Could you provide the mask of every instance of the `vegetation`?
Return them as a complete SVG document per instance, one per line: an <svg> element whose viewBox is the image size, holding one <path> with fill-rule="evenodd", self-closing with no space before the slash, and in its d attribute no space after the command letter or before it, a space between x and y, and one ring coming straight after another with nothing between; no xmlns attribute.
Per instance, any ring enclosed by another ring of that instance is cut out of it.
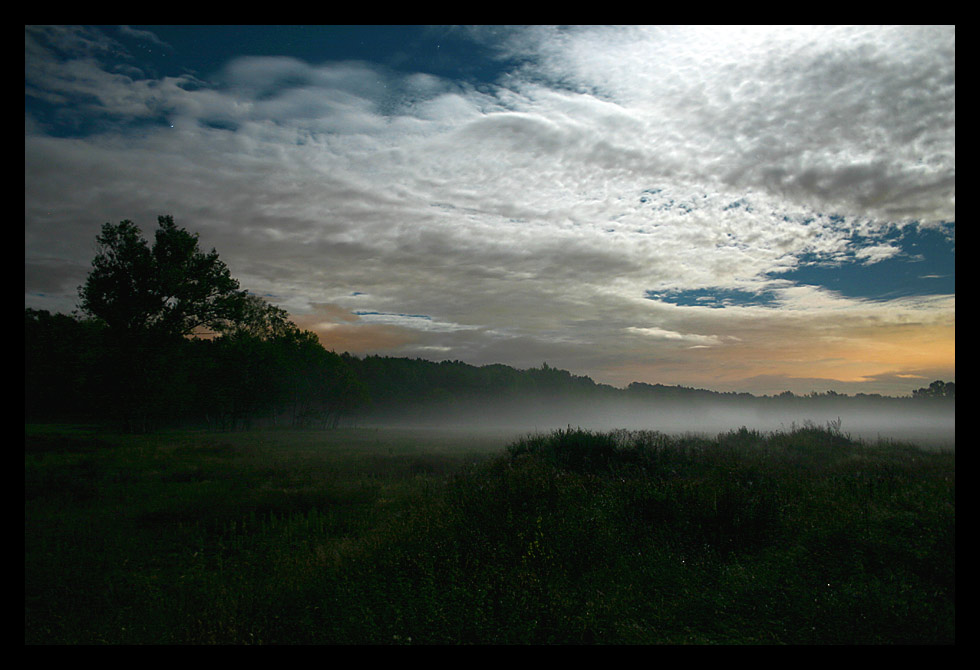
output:
<svg viewBox="0 0 980 670"><path fill-rule="evenodd" d="M527 423L549 413L565 416L558 425L575 418L577 405L656 408L681 404L689 410L705 406L762 410L789 410L802 417L842 403L855 410L953 410L955 384L938 381L908 397L846 396L832 392L797 395L788 392L772 397L717 392L683 387L634 383L622 390L547 365L522 371L502 364L475 366L461 362L340 354L325 350L314 333L296 328L284 311L251 294L243 298L242 316L218 337L178 338L159 342L136 357L121 349L106 324L97 319L25 309L25 415L28 422L72 422L97 423L132 432L179 428L239 429L280 426L313 427L454 420L463 425L477 417L486 422L489 405L502 415L523 416ZM929 391L942 387L942 394Z"/></svg>
<svg viewBox="0 0 980 670"><path fill-rule="evenodd" d="M198 236L178 227L171 216L160 216L152 248L133 222L106 223L96 240L98 252L79 295L83 315L64 316L31 309L25 311L26 413L27 421L95 421L131 432L146 432L160 428L191 425L225 429L248 428L254 420L264 419L275 425L283 419L295 426L337 426L341 416L365 401L366 393L339 355L324 350L314 333L298 329L285 311L242 289L213 249L207 254L199 249Z"/></svg>
<svg viewBox="0 0 980 670"><path fill-rule="evenodd" d="M855 442L834 426L763 434L744 429L713 437L620 431L599 434L575 429L512 438L387 430L166 432L142 436L29 425L25 438L25 639L28 644L234 643L488 644L492 643L715 644L945 644L955 642L955 463L952 453L922 451L908 444Z"/></svg>
<svg viewBox="0 0 980 670"><path fill-rule="evenodd" d="M132 221L125 220L117 225L106 223L97 239L98 252L92 263L93 267L79 293L82 309L105 324L119 336L146 336L153 333L166 337L189 335L201 327L221 331L240 318L244 294L215 250L205 254L198 248L198 237L177 226L172 216L160 216L152 249Z"/></svg>
<svg viewBox="0 0 980 670"><path fill-rule="evenodd" d="M927 387L917 389L912 392L914 398L955 398L955 383L951 382L944 382L940 380L936 380Z"/></svg>

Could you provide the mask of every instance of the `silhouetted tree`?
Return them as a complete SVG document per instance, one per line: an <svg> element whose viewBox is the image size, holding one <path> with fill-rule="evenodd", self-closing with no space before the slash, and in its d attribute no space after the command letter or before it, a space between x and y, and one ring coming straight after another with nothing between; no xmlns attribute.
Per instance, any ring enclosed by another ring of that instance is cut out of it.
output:
<svg viewBox="0 0 980 670"><path fill-rule="evenodd" d="M208 254L199 249L198 236L176 226L172 216L160 216L152 248L133 221L125 220L116 225L105 223L97 239L98 251L85 284L79 287L80 305L85 312L106 325L106 357L101 366L105 376L105 386L125 430L145 431L175 409L182 399L181 387L186 381L187 370L175 364L184 337L202 328L219 333L241 320L246 295L213 248Z"/></svg>
<svg viewBox="0 0 980 670"><path fill-rule="evenodd" d="M955 382L944 382L940 380L935 380L927 387L917 389L912 392L913 398L955 398Z"/></svg>
<svg viewBox="0 0 980 670"><path fill-rule="evenodd" d="M251 336L264 340L271 340L277 338L294 336L301 331L289 318L288 312L268 302L259 296L248 294L241 299L240 309L236 322L226 329L226 335L242 336L246 335Z"/></svg>
<svg viewBox="0 0 980 670"><path fill-rule="evenodd" d="M205 253L198 248L198 236L176 226L172 216L160 216L152 249L132 221L125 220L116 225L106 223L97 239L98 251L86 281L79 289L82 310L105 322L115 332L142 333L154 331L164 336L185 336L203 327L220 333L241 318L245 295L215 250Z"/></svg>

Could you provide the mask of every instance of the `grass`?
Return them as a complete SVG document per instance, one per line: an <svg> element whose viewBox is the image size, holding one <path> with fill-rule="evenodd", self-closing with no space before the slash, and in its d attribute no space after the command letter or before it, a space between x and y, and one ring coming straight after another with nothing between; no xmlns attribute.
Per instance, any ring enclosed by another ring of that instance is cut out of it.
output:
<svg viewBox="0 0 980 670"><path fill-rule="evenodd" d="M220 434L184 432L135 437L64 428L28 427L25 437L25 641L29 644L945 644L955 643L955 460L952 453L930 452L899 444L854 443L836 427L806 427L768 435L742 429L712 438L623 431L597 433L572 429L511 439L416 431L262 431Z"/></svg>

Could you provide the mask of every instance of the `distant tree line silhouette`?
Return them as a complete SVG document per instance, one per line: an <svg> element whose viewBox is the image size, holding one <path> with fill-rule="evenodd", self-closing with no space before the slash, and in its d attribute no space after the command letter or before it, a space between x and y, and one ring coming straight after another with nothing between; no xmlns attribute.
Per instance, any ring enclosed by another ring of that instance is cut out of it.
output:
<svg viewBox="0 0 980 670"><path fill-rule="evenodd" d="M635 382L622 390L551 366L522 370L500 364L475 366L457 360L437 362L415 358L337 354L323 348L316 336L287 322L267 331L250 327L207 338L179 338L156 347L140 367L122 371L117 344L105 324L90 318L25 309L25 414L29 422L110 422L133 431L179 426L232 430L264 425L330 428L365 417L412 416L423 410L450 415L456 409L509 402L516 408L531 410L534 402L611 401L629 399L645 403L752 402L770 406L809 405L842 400L888 402L948 401L954 399L954 382L935 382L905 398L890 398L874 394L841 395L835 392L765 396Z"/></svg>
<svg viewBox="0 0 980 670"><path fill-rule="evenodd" d="M201 252L196 236L176 226L171 216L161 216L152 247L132 221L103 225L92 270L79 290L81 313L67 315L25 309L25 417L28 422L105 422L135 433L168 427L200 427L229 430L265 425L329 428L367 417L415 415L424 410L446 413L501 402L531 412L537 402L567 403L628 399L646 402L721 400L791 403L836 400L847 397L833 392L800 396L787 392L770 397L634 382L623 390L547 365L522 371L503 364L475 366L461 362L374 356L359 357L325 350L314 333L297 328L285 311L242 289L214 250ZM954 382L937 381L912 393L912 399L954 399ZM856 399L884 399L878 395L857 394Z"/></svg>
<svg viewBox="0 0 980 670"><path fill-rule="evenodd" d="M932 382L929 386L917 389L912 392L913 397L918 398L955 398L955 382L945 382L938 380Z"/></svg>

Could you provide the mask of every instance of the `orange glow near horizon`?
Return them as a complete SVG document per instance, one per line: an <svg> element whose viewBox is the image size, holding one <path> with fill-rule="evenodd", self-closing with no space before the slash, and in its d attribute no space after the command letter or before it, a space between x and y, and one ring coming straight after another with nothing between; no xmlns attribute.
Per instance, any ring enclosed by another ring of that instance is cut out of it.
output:
<svg viewBox="0 0 980 670"><path fill-rule="evenodd" d="M752 393L807 392L819 387L847 393L861 392L902 395L916 388L917 381L955 380L955 317L933 315L925 321L881 323L880 319L846 315L828 324L826 317L732 322L724 324L729 336L713 338L722 344L686 346L681 338L654 339L646 346L634 340L628 350L598 352L607 362L589 362L589 352L573 362L548 362L603 383L624 387L633 381ZM423 332L399 325L366 322L352 312L336 305L320 304L310 314L294 317L294 322L305 330L314 331L325 349L355 355L417 356L432 343ZM610 354L619 359L620 363L608 364ZM473 364L508 363L504 361L483 361Z"/></svg>
<svg viewBox="0 0 980 670"><path fill-rule="evenodd" d="M790 386L794 380L825 380L830 387L835 383L860 384L882 377L908 378L912 387L916 379L933 380L928 376L945 374L955 378L955 324L902 326L858 329L846 334L789 337L769 336L725 346L674 351L669 358L635 364L607 367L600 376L616 385L625 385L632 381L712 388L739 388L739 381L757 379L785 380Z"/></svg>

